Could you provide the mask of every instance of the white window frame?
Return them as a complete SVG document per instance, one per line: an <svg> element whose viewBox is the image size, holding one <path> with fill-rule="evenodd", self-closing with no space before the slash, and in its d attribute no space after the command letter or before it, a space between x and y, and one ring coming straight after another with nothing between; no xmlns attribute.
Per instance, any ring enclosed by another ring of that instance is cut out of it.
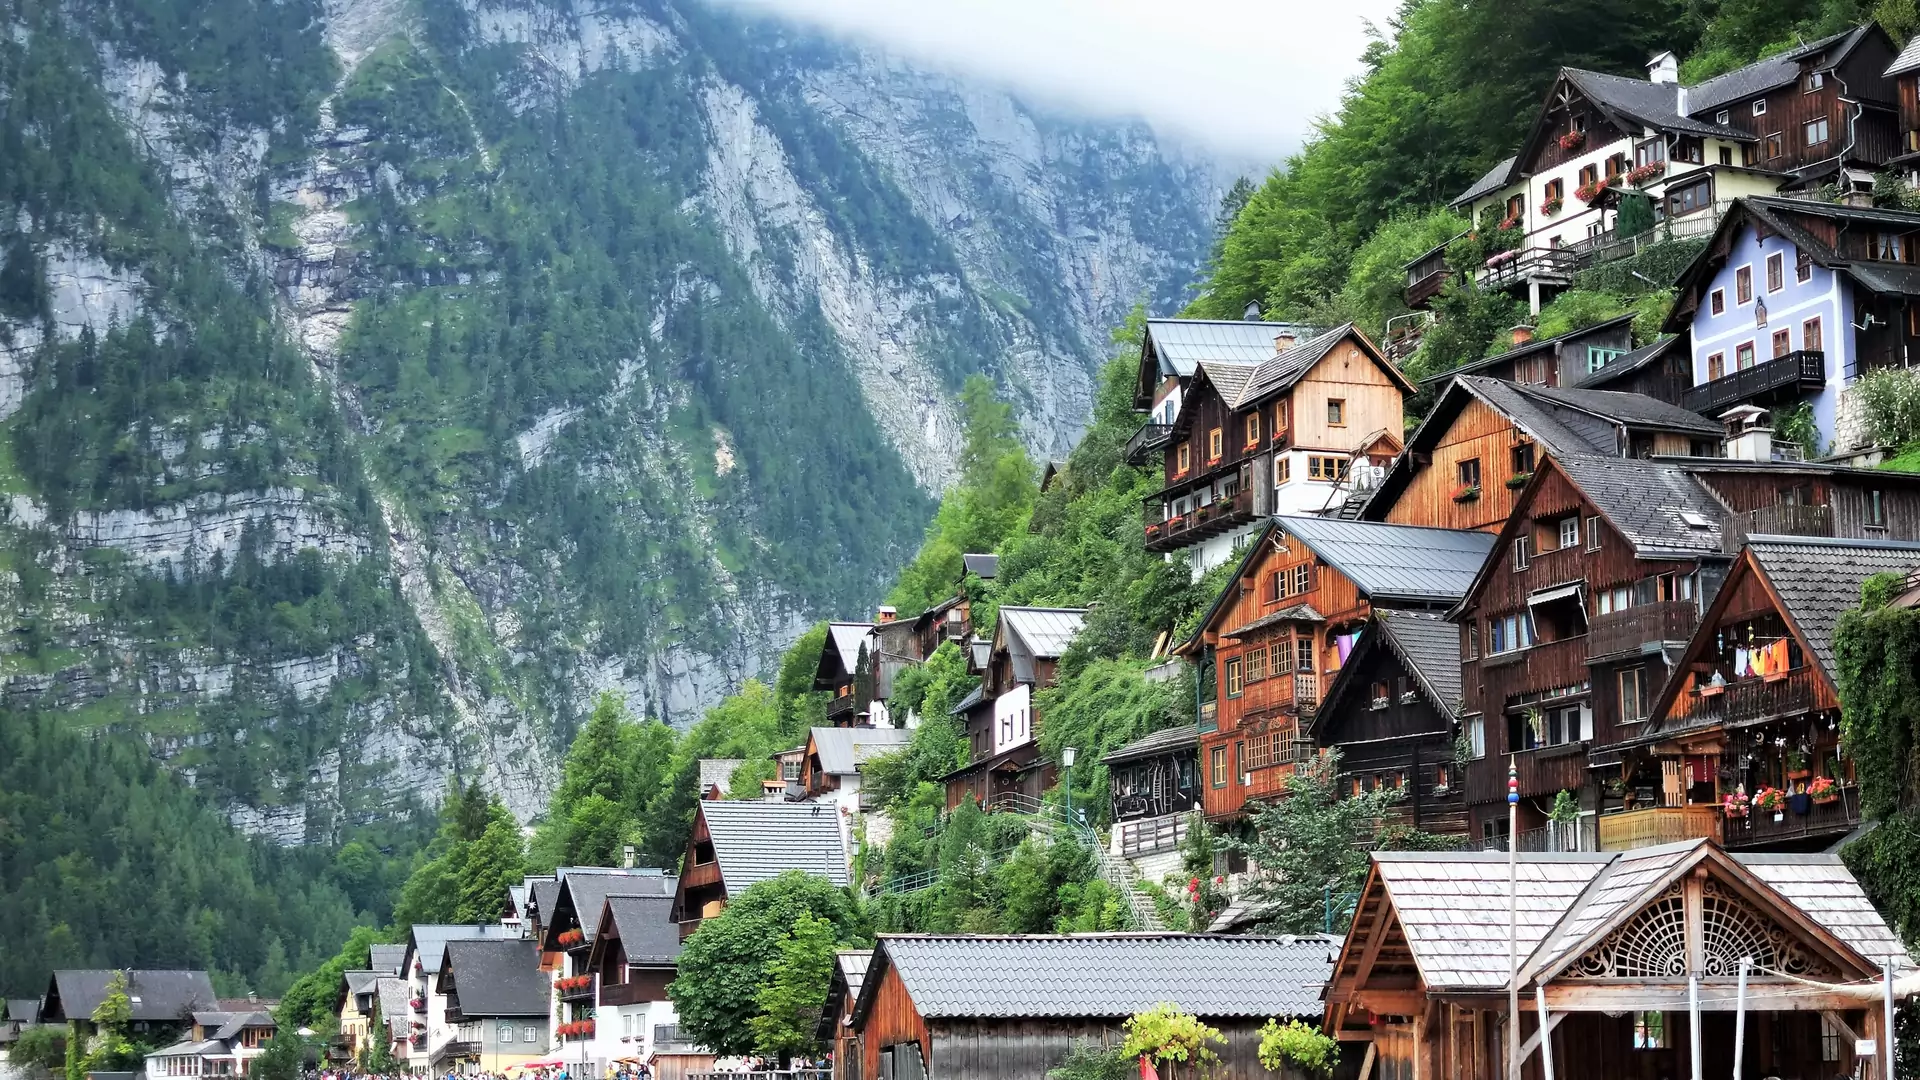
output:
<svg viewBox="0 0 1920 1080"><path fill-rule="evenodd" d="M1763 97L1753 101L1751 109L1751 115L1756 116L1766 115L1767 111L1767 106L1766 99Z"/></svg>
<svg viewBox="0 0 1920 1080"><path fill-rule="evenodd" d="M1578 547L1580 542L1580 519L1578 514L1567 516L1558 522L1559 549L1568 549Z"/></svg>

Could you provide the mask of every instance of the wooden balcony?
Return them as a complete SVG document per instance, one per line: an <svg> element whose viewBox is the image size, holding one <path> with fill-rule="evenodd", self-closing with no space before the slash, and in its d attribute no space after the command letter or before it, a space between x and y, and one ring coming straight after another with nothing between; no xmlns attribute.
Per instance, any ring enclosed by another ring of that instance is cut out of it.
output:
<svg viewBox="0 0 1920 1080"><path fill-rule="evenodd" d="M1558 285L1569 284L1578 265L1577 255L1572 248L1529 248L1516 251L1498 262L1475 271L1475 280L1483 289L1495 289L1526 285L1535 282Z"/></svg>
<svg viewBox="0 0 1920 1080"><path fill-rule="evenodd" d="M828 703L825 715L830 725L837 726L851 722L856 712L857 694L850 693L833 697Z"/></svg>
<svg viewBox="0 0 1920 1080"><path fill-rule="evenodd" d="M1780 504L1730 515L1723 530L1723 550L1730 554L1739 553L1750 534L1829 537L1834 535L1833 509L1829 506Z"/></svg>
<svg viewBox="0 0 1920 1080"><path fill-rule="evenodd" d="M1145 545L1148 551L1164 552L1192 545L1235 528L1256 521L1253 492L1243 488L1230 497L1215 500L1212 504L1195 509L1184 514L1162 519L1164 496L1157 495L1148 499L1143 512Z"/></svg>
<svg viewBox="0 0 1920 1080"><path fill-rule="evenodd" d="M1240 696L1230 700L1237 703L1238 712L1242 719L1260 714L1287 711L1311 712L1318 704L1318 675L1309 671L1276 675L1246 684Z"/></svg>
<svg viewBox="0 0 1920 1080"><path fill-rule="evenodd" d="M1718 688L1706 686L1684 696L1676 704L1684 708L1679 718L1687 727L1713 724L1748 725L1772 719L1797 716L1823 706L1818 673L1809 666L1790 670L1777 678L1748 678L1727 683Z"/></svg>
<svg viewBox="0 0 1920 1080"><path fill-rule="evenodd" d="M1147 455L1163 450L1171 439L1172 425L1152 422L1147 422L1127 442L1124 454L1126 462L1136 465L1144 464Z"/></svg>
<svg viewBox="0 0 1920 1080"><path fill-rule="evenodd" d="M1675 807L1656 807L1603 815L1598 818L1598 838L1600 851L1626 850L1700 838L1711 838L1718 842L1722 839L1721 826L1725 814L1719 806L1709 804Z"/></svg>
<svg viewBox="0 0 1920 1080"><path fill-rule="evenodd" d="M1586 637L1587 662L1593 663L1660 651L1665 643L1683 643L1691 639L1698 620L1698 613L1693 602L1684 600L1653 603L1592 617Z"/></svg>
<svg viewBox="0 0 1920 1080"><path fill-rule="evenodd" d="M1684 408L1711 416L1731 406L1748 403L1775 402L1796 398L1803 393L1818 390L1825 385L1825 360L1823 351L1802 351L1765 361L1683 391L1680 403Z"/></svg>
<svg viewBox="0 0 1920 1080"><path fill-rule="evenodd" d="M1581 742L1521 751L1514 755L1521 795L1526 798L1551 797L1563 790L1578 791L1587 784L1587 743ZM1465 795L1467 804L1504 803L1506 798L1507 755L1491 753L1486 757L1469 762L1466 770Z"/></svg>
<svg viewBox="0 0 1920 1080"><path fill-rule="evenodd" d="M1822 846L1821 841L1850 832L1861 823L1858 789L1849 785L1841 788L1840 800L1825 804L1806 802L1806 814L1795 813L1790 799L1788 808L1777 815L1770 813L1750 813L1746 819L1728 819L1724 826L1724 846L1730 849L1793 848L1804 846Z"/></svg>
<svg viewBox="0 0 1920 1080"><path fill-rule="evenodd" d="M1403 293L1403 300L1408 308L1418 310L1430 299L1440 293L1452 275L1452 271L1443 263L1437 268L1428 270L1416 279L1410 274L1410 280Z"/></svg>

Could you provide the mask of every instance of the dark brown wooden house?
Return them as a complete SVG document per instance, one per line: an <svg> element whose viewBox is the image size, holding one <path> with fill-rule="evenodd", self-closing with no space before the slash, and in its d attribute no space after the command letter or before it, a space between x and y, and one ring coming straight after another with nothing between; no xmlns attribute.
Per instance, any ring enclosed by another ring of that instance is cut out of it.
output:
<svg viewBox="0 0 1920 1080"><path fill-rule="evenodd" d="M1461 683L1458 629L1436 613L1375 609L1347 661L1335 677L1306 731L1317 749L1339 751L1338 779L1350 794L1383 789L1404 792L1398 807L1408 825L1445 836L1467 834L1463 778L1455 749Z"/></svg>
<svg viewBox="0 0 1920 1080"><path fill-rule="evenodd" d="M1597 369L1575 379L1569 384L1573 389L1611 391L1638 394L1670 404L1680 405L1684 393L1694 385L1690 344L1686 334L1667 336L1606 361Z"/></svg>
<svg viewBox="0 0 1920 1080"><path fill-rule="evenodd" d="M1876 572L1908 573L1920 567L1920 543L1753 535L1747 543L1682 656L1675 675L1658 698L1647 730L1628 742L1612 782L1628 791L1631 808L1599 819L1602 846L1624 848L1694 836L1710 836L1731 849L1818 851L1860 824L1861 810L1852 761L1841 751L1832 638L1840 613L1858 603L1860 584ZM1762 791L1781 793L1779 808L1755 808L1750 801Z"/></svg>
<svg viewBox="0 0 1920 1080"><path fill-rule="evenodd" d="M1335 941L1327 937L1275 938L1150 933L1118 933L1059 936L880 935L863 979L851 1022L860 1067L838 1075L899 1080L935 1076L943 1080L1001 1080L1008 1077L1044 1077L1078 1041L1118 1044L1126 1018L1168 1002L1221 1030L1227 1041L1210 1076L1217 1080L1265 1080L1273 1075L1258 1064L1259 1027L1271 1018L1318 1017Z"/></svg>
<svg viewBox="0 0 1920 1080"><path fill-rule="evenodd" d="M1175 848L1185 833L1185 817L1202 806L1196 731L1188 724L1148 734L1105 755L1100 761L1108 770L1110 795L1109 816L1120 853L1128 857Z"/></svg>
<svg viewBox="0 0 1920 1080"><path fill-rule="evenodd" d="M1897 55L1891 39L1877 24L1869 23L1797 47L1687 89L1686 110L1693 117L1750 133L1742 164L1790 177L1793 185L1805 185L1829 178L1845 167L1879 168L1900 153L1895 80L1886 74Z"/></svg>
<svg viewBox="0 0 1920 1080"><path fill-rule="evenodd" d="M1656 1080L1674 1077L1885 1077L1884 1054L1856 1057L1856 1039L1882 1040L1882 964L1905 977L1915 965L1836 855L1734 856L1705 840L1615 853L1519 854L1516 979L1509 959L1507 854L1490 852L1376 853L1327 991L1324 1029L1347 1045L1346 1057L1370 1049L1374 1077L1503 1080L1508 1072L1508 1022L1518 1023L1523 1080ZM1509 980L1518 983L1521 1014L1508 1016ZM1746 1035L1736 1071L1736 1030Z"/></svg>
<svg viewBox="0 0 1920 1080"><path fill-rule="evenodd" d="M1564 454L1637 457L1659 454L1717 456L1724 434L1722 426L1666 401L1640 394L1600 389L1569 389L1521 384L1484 375L1458 375L1449 383L1359 515L1367 520L1462 529L1498 530L1507 520L1522 486L1547 457Z"/></svg>
<svg viewBox="0 0 1920 1080"><path fill-rule="evenodd" d="M663 1015L672 1015L666 987L675 979L682 940L672 917L672 895L660 896L607 896L602 905L584 971L594 995L596 1026L603 1028L601 1045L609 1045L617 1034L623 1055L645 1059L652 1053L654 1020ZM560 990L563 1001L580 989L578 975Z"/></svg>
<svg viewBox="0 0 1920 1080"><path fill-rule="evenodd" d="M1493 543L1485 533L1311 517L1279 517L1264 528L1190 638L1176 649L1199 667L1202 699L1199 708L1199 758L1205 813L1216 822L1243 818L1247 802L1282 795L1296 764L1313 753L1304 729L1320 702L1321 690L1344 666L1373 610L1383 607L1439 612L1463 595Z"/></svg>
<svg viewBox="0 0 1920 1080"><path fill-rule="evenodd" d="M853 1026L853 1015L873 952L866 949L841 949L836 954L836 960L816 1036L821 1045L828 1047L832 1055L833 1080L857 1080L861 1075L861 1053Z"/></svg>
<svg viewBox="0 0 1920 1080"><path fill-rule="evenodd" d="M823 803L703 800L697 803L695 819L674 895L672 914L683 938L691 935L704 919L720 914L730 898L761 881L791 870L814 874L842 887L850 882L850 825L836 807Z"/></svg>
<svg viewBox="0 0 1920 1080"><path fill-rule="evenodd" d="M983 806L991 806L1004 799L1034 803L1055 782L1055 764L1041 757L1038 737L1041 721L1033 695L1055 684L1059 660L1083 624L1086 609L1005 606L1000 608L978 698L971 695L955 710L963 716L970 749L970 761L944 778L949 809L970 797Z"/></svg>
<svg viewBox="0 0 1920 1080"><path fill-rule="evenodd" d="M1567 455L1548 459L1527 483L1480 574L1453 615L1462 635L1462 725L1471 753L1465 770L1472 836L1491 842L1505 835L1508 762L1518 764L1522 830L1542 830L1555 797L1565 790L1579 798L1587 829L1600 808L1598 783L1589 775L1588 748L1639 730L1668 671L1668 661L1692 635L1705 599L1713 593L1729 560L1722 552L1723 505L1681 465L1641 460Z"/></svg>

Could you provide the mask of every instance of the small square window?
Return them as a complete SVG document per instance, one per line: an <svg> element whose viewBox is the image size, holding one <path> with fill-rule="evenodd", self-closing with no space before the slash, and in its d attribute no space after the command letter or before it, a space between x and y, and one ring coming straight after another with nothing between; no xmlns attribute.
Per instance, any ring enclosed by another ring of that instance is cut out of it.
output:
<svg viewBox="0 0 1920 1080"><path fill-rule="evenodd" d="M1724 376L1724 353L1711 353L1707 358L1707 380L1716 380Z"/></svg>
<svg viewBox="0 0 1920 1080"><path fill-rule="evenodd" d="M1730 110L1723 109L1716 112L1716 123L1722 125L1726 125L1730 123L1731 115Z"/></svg>
<svg viewBox="0 0 1920 1080"><path fill-rule="evenodd" d="M1810 147L1816 146L1826 143L1829 137L1829 124L1826 116L1807 122L1804 126L1804 130L1806 145Z"/></svg>
<svg viewBox="0 0 1920 1080"><path fill-rule="evenodd" d="M1470 458L1459 462L1457 468L1458 483L1463 487L1479 487L1481 482L1481 472L1479 458Z"/></svg>
<svg viewBox="0 0 1920 1080"><path fill-rule="evenodd" d="M1765 115L1767 112L1767 104L1766 99L1762 98L1754 101L1751 108L1752 115L1757 116Z"/></svg>
<svg viewBox="0 0 1920 1080"><path fill-rule="evenodd" d="M1274 465L1274 482L1276 486L1282 486L1290 482L1290 458L1283 455L1276 457Z"/></svg>
<svg viewBox="0 0 1920 1080"><path fill-rule="evenodd" d="M1668 1045L1663 1013L1657 1012L1639 1012L1634 1014L1633 1041L1633 1048L1637 1050L1651 1050L1666 1049Z"/></svg>
<svg viewBox="0 0 1920 1080"><path fill-rule="evenodd" d="M1736 269L1735 281L1736 301L1741 304L1749 303L1753 299L1752 274L1750 266L1743 266Z"/></svg>
<svg viewBox="0 0 1920 1080"><path fill-rule="evenodd" d="M1804 81L1804 92L1809 93L1817 92L1824 87L1824 72L1815 71L1808 73Z"/></svg>
<svg viewBox="0 0 1920 1080"><path fill-rule="evenodd" d="M1579 546L1580 528L1580 518L1575 515L1563 519L1558 522L1558 547L1562 549L1569 549Z"/></svg>
<svg viewBox="0 0 1920 1080"><path fill-rule="evenodd" d="M1345 412L1345 400L1336 398L1327 400L1327 421L1330 426L1340 427L1346 425Z"/></svg>
<svg viewBox="0 0 1920 1080"><path fill-rule="evenodd" d="M1786 356L1791 351L1790 330L1783 329L1774 332L1771 337L1772 345L1772 357L1777 358Z"/></svg>

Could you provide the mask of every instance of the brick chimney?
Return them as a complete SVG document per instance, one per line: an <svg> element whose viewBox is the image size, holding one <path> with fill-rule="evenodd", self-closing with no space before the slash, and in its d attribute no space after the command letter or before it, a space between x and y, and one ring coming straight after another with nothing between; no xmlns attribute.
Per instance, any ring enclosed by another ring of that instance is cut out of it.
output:
<svg viewBox="0 0 1920 1080"><path fill-rule="evenodd" d="M1526 345L1534 339L1534 327L1526 324L1521 324L1511 327L1511 339L1514 346Z"/></svg>
<svg viewBox="0 0 1920 1080"><path fill-rule="evenodd" d="M1284 352L1293 347L1297 340L1295 334L1289 331L1280 333L1275 336L1274 341L1276 352Z"/></svg>
<svg viewBox="0 0 1920 1080"><path fill-rule="evenodd" d="M897 609L891 606L883 606L878 608L876 613L875 622L881 624L891 623L897 618Z"/></svg>

